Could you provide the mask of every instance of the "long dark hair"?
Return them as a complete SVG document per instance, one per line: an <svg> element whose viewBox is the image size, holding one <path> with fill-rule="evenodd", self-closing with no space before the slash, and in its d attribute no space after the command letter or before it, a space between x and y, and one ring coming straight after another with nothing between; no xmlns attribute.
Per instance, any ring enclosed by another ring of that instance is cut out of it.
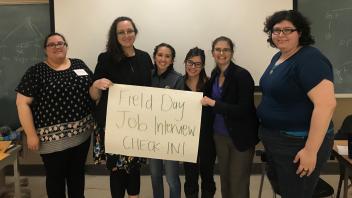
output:
<svg viewBox="0 0 352 198"><path fill-rule="evenodd" d="M197 47L193 47L195 48L190 49L186 55L184 62L185 64L187 60L191 59L191 58L196 56L200 56L202 63L202 69L199 75L199 77L196 88L197 90L195 91L203 91L203 89L205 85L208 80L204 66L205 64L205 55L204 50L201 49ZM185 83L187 82L188 76L187 72L185 72Z"/></svg>
<svg viewBox="0 0 352 198"><path fill-rule="evenodd" d="M117 35L117 24L123 21L129 21L132 25L135 33L137 36L138 31L135 24L131 18L124 16L122 16L115 19L110 27L107 44L106 45L106 51L112 56L114 64L115 63L117 63L121 61L125 56L120 43L118 42Z"/></svg>

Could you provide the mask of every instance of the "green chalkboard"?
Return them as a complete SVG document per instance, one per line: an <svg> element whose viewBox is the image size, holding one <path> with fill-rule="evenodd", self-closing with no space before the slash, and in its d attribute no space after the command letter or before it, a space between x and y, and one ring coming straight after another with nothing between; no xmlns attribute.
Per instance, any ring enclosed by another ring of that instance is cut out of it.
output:
<svg viewBox="0 0 352 198"><path fill-rule="evenodd" d="M352 0L297 0L297 10L299 11L309 19L312 24L312 33L316 41L315 46L321 50L329 59L333 63L334 71L335 89L336 93L347 94L352 94Z"/></svg>
<svg viewBox="0 0 352 198"><path fill-rule="evenodd" d="M46 35L50 32L50 8L49 4L21 4L19 5L1 5L0 8L0 126L4 125L8 125L14 128L19 126L15 101L16 96L15 89L21 78L27 69L36 63L44 60L44 56L42 44Z"/></svg>

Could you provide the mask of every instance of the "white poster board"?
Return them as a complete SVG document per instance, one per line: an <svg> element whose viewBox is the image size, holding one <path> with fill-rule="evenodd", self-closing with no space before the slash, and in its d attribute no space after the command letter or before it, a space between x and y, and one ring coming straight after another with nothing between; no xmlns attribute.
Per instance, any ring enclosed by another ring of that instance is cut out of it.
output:
<svg viewBox="0 0 352 198"><path fill-rule="evenodd" d="M118 84L114 84L109 90L106 125L105 140L105 149L107 153L123 154L124 155L142 157L180 161L192 162L196 162L198 149L202 106L200 101L203 96L202 93L196 92L157 88L137 86Z"/></svg>

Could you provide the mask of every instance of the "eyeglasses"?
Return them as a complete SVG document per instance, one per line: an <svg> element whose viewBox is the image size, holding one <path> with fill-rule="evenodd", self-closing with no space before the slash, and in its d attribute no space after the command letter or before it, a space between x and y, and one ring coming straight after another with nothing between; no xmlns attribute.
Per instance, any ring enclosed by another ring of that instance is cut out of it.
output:
<svg viewBox="0 0 352 198"><path fill-rule="evenodd" d="M194 66L196 68L201 68L203 66L202 62L194 62L191 60L187 60L185 63L186 67L192 68Z"/></svg>
<svg viewBox="0 0 352 198"><path fill-rule="evenodd" d="M55 44L56 43L50 43L46 45L46 47L53 48L61 48L67 45L66 42L62 41L59 41L59 42Z"/></svg>
<svg viewBox="0 0 352 198"><path fill-rule="evenodd" d="M214 50L215 52L220 54L223 53L229 53L233 51L229 48L222 48L224 49L219 48L215 48Z"/></svg>
<svg viewBox="0 0 352 198"><path fill-rule="evenodd" d="M130 29L126 31L119 31L116 33L117 35L118 36L131 35L135 33L135 31L131 29Z"/></svg>
<svg viewBox="0 0 352 198"><path fill-rule="evenodd" d="M297 29L289 28L286 28L282 29L274 29L270 32L274 35L280 35L281 33L281 31L284 35L288 35L294 32L295 31L297 31Z"/></svg>

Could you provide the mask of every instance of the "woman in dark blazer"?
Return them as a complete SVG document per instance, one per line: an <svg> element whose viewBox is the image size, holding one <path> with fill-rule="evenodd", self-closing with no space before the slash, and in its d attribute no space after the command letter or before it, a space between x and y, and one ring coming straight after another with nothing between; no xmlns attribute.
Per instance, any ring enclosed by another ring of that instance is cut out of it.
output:
<svg viewBox="0 0 352 198"><path fill-rule="evenodd" d="M220 172L222 198L249 198L249 187L251 167L255 146L258 142L257 132L258 124L254 102L254 82L249 72L231 61L234 51L234 43L228 38L223 36L216 39L212 45L212 53L216 66L212 72L210 80L206 88L204 97L202 101L203 106L207 106L207 130L213 131Z"/></svg>

